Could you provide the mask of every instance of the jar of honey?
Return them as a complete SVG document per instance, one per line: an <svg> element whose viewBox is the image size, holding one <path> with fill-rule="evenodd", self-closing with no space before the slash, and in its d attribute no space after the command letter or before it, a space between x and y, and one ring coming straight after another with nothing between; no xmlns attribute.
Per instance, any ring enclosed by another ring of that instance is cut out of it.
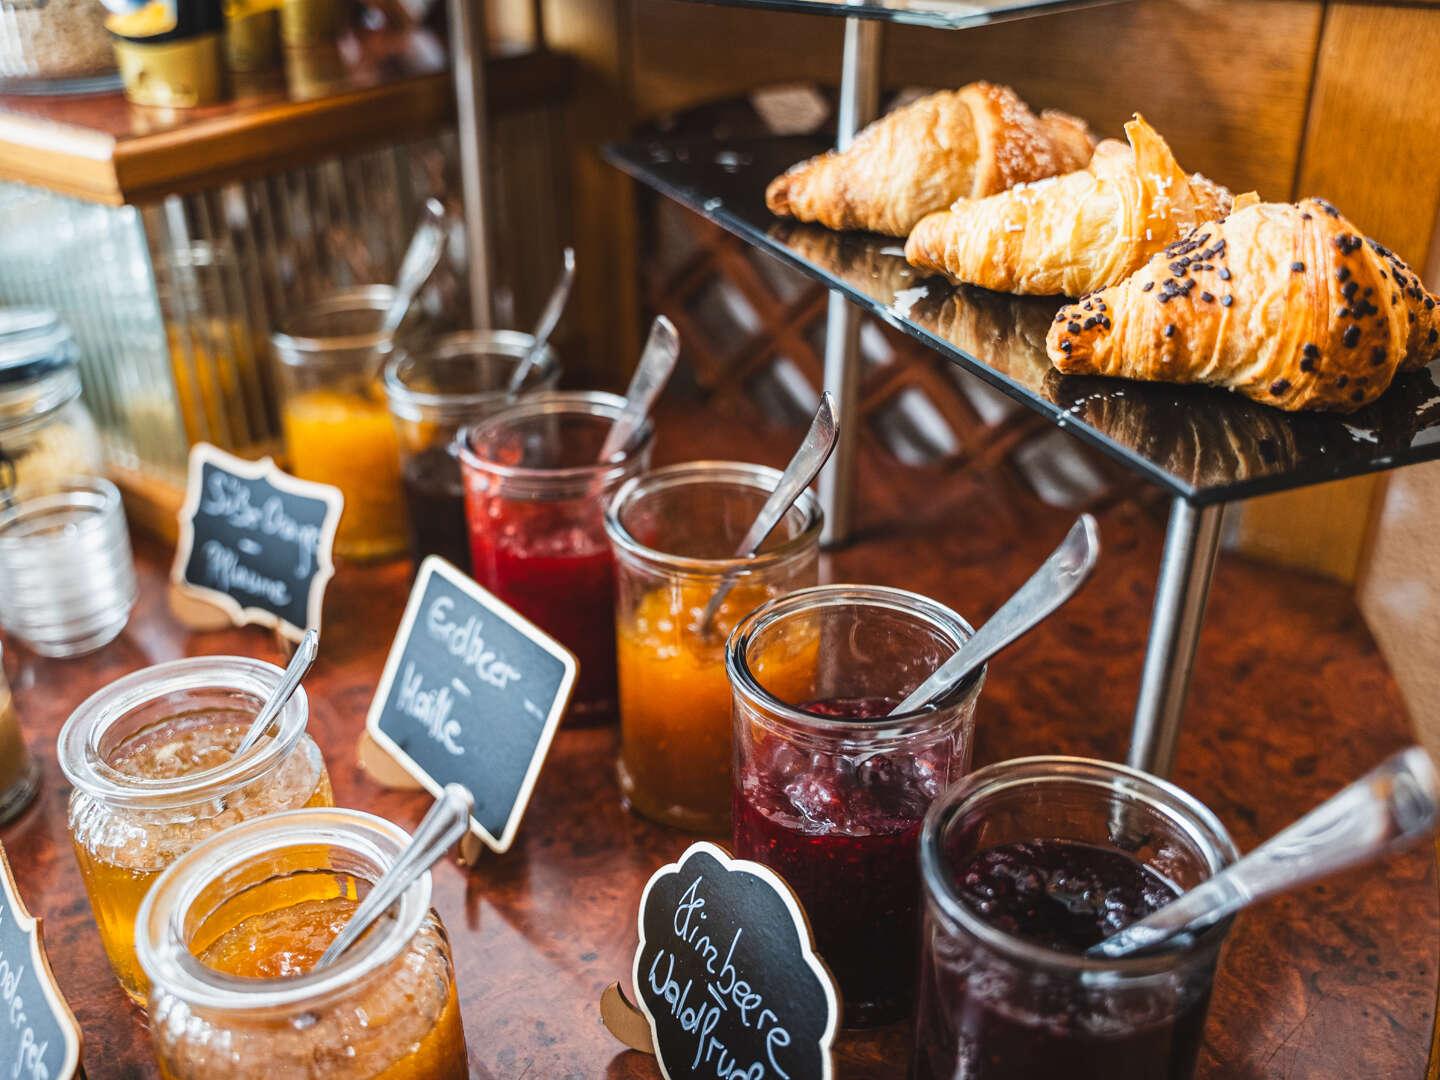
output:
<svg viewBox="0 0 1440 1080"><path fill-rule="evenodd" d="M450 948L443 926L431 907L432 880L428 871L415 880L382 920L332 964L315 971L316 961L410 839L406 832L388 821L354 810L302 809L247 822L206 840L178 860L158 880L138 912L136 950L151 987L150 1030L161 1074L167 1080L273 1080L283 1076L314 1080L467 1080L467 1060Z"/></svg>
<svg viewBox="0 0 1440 1080"><path fill-rule="evenodd" d="M334 804L322 753L305 731L309 704L303 688L296 691L265 738L238 758L233 754L265 699L279 683L283 672L273 664L242 657L210 656L178 660L143 669L114 682L82 703L63 725L58 742L59 764L74 787L69 802L68 821L75 853L108 958L124 990L143 1005L147 987L134 952L134 919L144 896L161 872L197 843L234 824L276 811Z"/></svg>
<svg viewBox="0 0 1440 1080"><path fill-rule="evenodd" d="M621 725L619 780L627 805L645 817L690 831L714 833L728 830L730 818L732 741L731 692L725 669L725 642L732 628L752 610L774 597L816 583L822 513L812 493L803 493L752 558L736 559L733 554L781 477L778 470L745 463L702 461L669 466L629 482L617 492L606 511L606 528L616 559L616 627ZM709 625L702 625L706 606L722 587L728 591Z"/></svg>
<svg viewBox="0 0 1440 1080"><path fill-rule="evenodd" d="M334 545L335 554L355 560L377 561L400 556L406 552L408 529L402 489L398 443L381 377L390 348L378 332L385 310L394 295L391 285L369 285L338 291L292 315L271 339L283 390L282 421L290 470L296 477L334 485L344 494L344 505Z"/></svg>

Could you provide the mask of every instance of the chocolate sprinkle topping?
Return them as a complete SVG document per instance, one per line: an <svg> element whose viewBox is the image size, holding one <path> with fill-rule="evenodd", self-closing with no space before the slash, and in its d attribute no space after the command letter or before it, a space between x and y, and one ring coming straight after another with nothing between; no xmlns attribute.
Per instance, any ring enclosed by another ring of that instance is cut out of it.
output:
<svg viewBox="0 0 1440 1080"><path fill-rule="evenodd" d="M1345 282L1350 276L1351 272L1349 268L1345 266L1341 266L1336 269L1335 274L1338 281Z"/></svg>
<svg viewBox="0 0 1440 1080"><path fill-rule="evenodd" d="M1349 377L1345 374L1340 374L1336 380L1337 387L1343 388L1349 383Z"/></svg>
<svg viewBox="0 0 1440 1080"><path fill-rule="evenodd" d="M1067 327L1067 331L1072 334L1079 334L1082 328L1079 322L1075 321L1071 321Z"/></svg>
<svg viewBox="0 0 1440 1080"><path fill-rule="evenodd" d="M1314 372L1316 365L1315 358L1307 356L1301 359L1299 363L1299 367L1302 372Z"/></svg>
<svg viewBox="0 0 1440 1080"><path fill-rule="evenodd" d="M1302 348L1302 353L1307 357L1314 358L1318 358L1320 354L1318 347L1313 343L1305 343Z"/></svg>
<svg viewBox="0 0 1440 1080"><path fill-rule="evenodd" d="M1221 299L1221 305L1227 308L1233 304L1234 298L1233 296L1228 294Z"/></svg>
<svg viewBox="0 0 1440 1080"><path fill-rule="evenodd" d="M1215 298L1213 294L1207 291L1202 291L1200 295L1201 300L1205 302L1213 302Z"/></svg>
<svg viewBox="0 0 1440 1080"><path fill-rule="evenodd" d="M1347 301L1353 298L1358 290L1358 283L1354 281L1349 281L1342 287L1341 292Z"/></svg>
<svg viewBox="0 0 1440 1080"><path fill-rule="evenodd" d="M1372 365L1377 366L1383 364L1387 357L1387 348L1384 346L1375 346L1372 350L1371 359Z"/></svg>
<svg viewBox="0 0 1440 1080"><path fill-rule="evenodd" d="M1274 381L1269 388L1271 395L1280 396L1286 393L1290 389L1291 385L1289 381L1282 378Z"/></svg>
<svg viewBox="0 0 1440 1080"><path fill-rule="evenodd" d="M1218 275L1221 280L1227 281L1231 279L1231 273L1229 269L1223 267L1219 270Z"/></svg>
<svg viewBox="0 0 1440 1080"><path fill-rule="evenodd" d="M1172 323L1165 325L1164 331L1164 335L1167 339L1172 337L1176 331L1176 325Z"/></svg>
<svg viewBox="0 0 1440 1080"><path fill-rule="evenodd" d="M1296 273L1303 272L1305 268L1303 261L1293 261L1290 267L1291 271Z"/></svg>
<svg viewBox="0 0 1440 1080"><path fill-rule="evenodd" d="M1349 348L1355 347L1359 342L1361 335L1360 328L1356 325L1352 325L1347 328L1342 336L1342 341L1345 346Z"/></svg>
<svg viewBox="0 0 1440 1080"><path fill-rule="evenodd" d="M1142 292L1148 292L1152 290L1154 286L1154 280L1145 282L1142 288Z"/></svg>

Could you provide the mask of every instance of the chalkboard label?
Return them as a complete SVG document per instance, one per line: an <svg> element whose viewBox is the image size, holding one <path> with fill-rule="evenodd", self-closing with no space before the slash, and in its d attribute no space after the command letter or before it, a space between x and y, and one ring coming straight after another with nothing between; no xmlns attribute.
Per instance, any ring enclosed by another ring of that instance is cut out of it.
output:
<svg viewBox="0 0 1440 1080"><path fill-rule="evenodd" d="M729 1078L748 1080L828 1080L832 1075L831 1047L840 1015L839 998L831 976L814 953L805 914L794 894L773 871L755 862L734 859L714 844L699 841L688 848L678 863L666 865L650 879L642 896L633 978L640 1006L649 1022L657 1059L666 1080Z"/></svg>
<svg viewBox="0 0 1440 1080"><path fill-rule="evenodd" d="M31 917L20 898L6 854L0 845L0 983L0 1075L21 1080L68 1080L77 1074L81 1058L81 1034L77 1022L55 982L42 944L40 921Z"/></svg>
<svg viewBox="0 0 1440 1080"><path fill-rule="evenodd" d="M334 571L332 554L335 532L344 503L340 491L332 486L297 479L280 471L269 457L252 463L200 442L191 449L186 499L180 513L180 539L171 577L178 587L224 609L236 624L260 623L298 640L307 628L319 628L325 588Z"/></svg>
<svg viewBox="0 0 1440 1080"><path fill-rule="evenodd" d="M367 717L367 729L376 743L437 797L446 783L457 782L468 787L476 799L471 826L491 849L503 853L512 842L544 759L571 694L578 667L573 654L442 558L430 556L422 563Z"/></svg>

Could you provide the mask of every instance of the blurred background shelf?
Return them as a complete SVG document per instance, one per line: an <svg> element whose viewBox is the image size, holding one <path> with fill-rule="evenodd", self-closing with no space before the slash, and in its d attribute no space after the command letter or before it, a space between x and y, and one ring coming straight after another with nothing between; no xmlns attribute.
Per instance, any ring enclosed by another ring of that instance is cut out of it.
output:
<svg viewBox="0 0 1440 1080"><path fill-rule="evenodd" d="M939 29L962 29L1121 2L1121 0L863 0L857 3L839 2L835 0L692 0L698 2L737 7L893 22Z"/></svg>

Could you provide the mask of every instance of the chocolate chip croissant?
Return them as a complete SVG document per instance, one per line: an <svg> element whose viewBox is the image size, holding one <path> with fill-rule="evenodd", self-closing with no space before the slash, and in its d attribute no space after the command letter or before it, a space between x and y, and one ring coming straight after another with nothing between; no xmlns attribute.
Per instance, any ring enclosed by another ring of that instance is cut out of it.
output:
<svg viewBox="0 0 1440 1080"><path fill-rule="evenodd" d="M771 212L840 230L862 229L902 237L926 214L949 205L958 198L983 196L1029 181L1081 168L1090 158L1095 143L1083 121L1049 109L1037 117L1010 88L977 81L955 91L936 92L890 113L865 128L847 150L829 152L799 163L770 183L765 196Z"/></svg>
<svg viewBox="0 0 1440 1080"><path fill-rule="evenodd" d="M1353 411L1381 396L1398 369L1418 367L1440 357L1440 329L1436 301L1399 257L1365 237L1329 203L1309 198L1297 205L1260 203L1244 207L1227 218L1195 228L1127 280L1060 309L1047 335L1047 353L1059 371L1228 387L1255 400L1289 410Z"/></svg>
<svg viewBox="0 0 1440 1080"><path fill-rule="evenodd" d="M917 267L942 273L952 280L1006 292L1078 296L1125 279L1156 253L1197 224L1227 214L1231 202L1229 190L1199 175L1189 176L1179 166L1165 141L1138 114L1125 126L1130 145L1109 139L1099 144L1088 167L1061 177L1025 184L987 198L963 200L920 221L906 243L906 258Z"/></svg>

